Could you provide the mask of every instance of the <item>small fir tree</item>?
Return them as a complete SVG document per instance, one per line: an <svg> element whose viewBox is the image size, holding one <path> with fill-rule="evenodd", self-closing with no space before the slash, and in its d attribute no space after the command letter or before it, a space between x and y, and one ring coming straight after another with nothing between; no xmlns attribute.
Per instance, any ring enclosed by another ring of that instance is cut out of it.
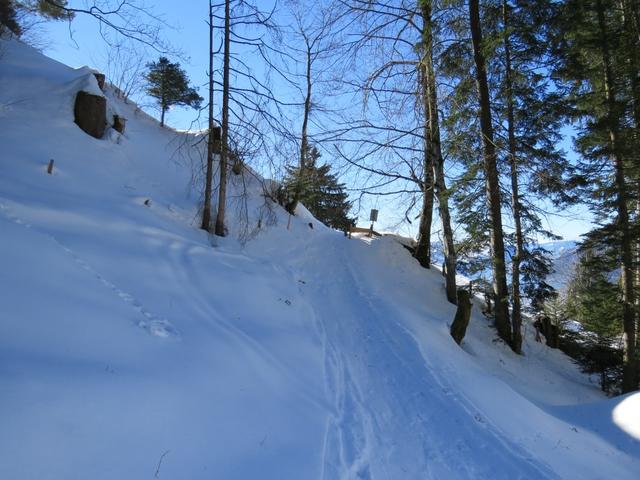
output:
<svg viewBox="0 0 640 480"><path fill-rule="evenodd" d="M585 329L574 342L573 348L577 354L568 353L576 359L587 373L600 373L602 390L611 393L620 393L623 361L620 341L623 322L623 310L619 284L620 278L617 266L618 260L615 249L601 243L594 244L592 240L596 240L593 235L580 247L581 258L568 288L566 303L568 316L578 321ZM568 336L567 341L572 340Z"/></svg>
<svg viewBox="0 0 640 480"><path fill-rule="evenodd" d="M188 106L196 109L200 108L201 103L203 99L197 92L197 90L189 85L189 80L184 70L182 70L179 63L172 63L165 57L160 57L157 62L152 62L147 64L148 71L145 75L148 85L146 92L150 96L157 100L160 106L161 112L161 126L164 126L164 122L166 111L173 106Z"/></svg>
<svg viewBox="0 0 640 480"><path fill-rule="evenodd" d="M329 164L318 165L317 162L321 155L315 146L311 146L307 155L305 165L303 169L299 167L287 169L287 175L283 182L280 198L282 204L286 207L294 198L303 203L308 210L319 220L329 227L344 231L348 230L356 222L348 216L351 206L345 189L345 185L339 182L335 174L331 173Z"/></svg>

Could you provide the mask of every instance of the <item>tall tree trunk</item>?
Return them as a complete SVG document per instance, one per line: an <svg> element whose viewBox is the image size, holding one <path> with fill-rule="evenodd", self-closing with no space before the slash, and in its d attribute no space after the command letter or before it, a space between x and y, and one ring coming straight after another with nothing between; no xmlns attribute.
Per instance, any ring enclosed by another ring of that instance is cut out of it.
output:
<svg viewBox="0 0 640 480"><path fill-rule="evenodd" d="M453 230L451 226L451 219L448 202L448 192L446 185L444 171L444 159L442 154L439 124L436 76L433 61L433 45L432 0L420 0L423 20L422 38L424 49L423 61L425 77L423 95L427 98L425 116L428 126L428 143L433 171L433 178L434 192L438 202L438 208L443 231L443 245L445 260L445 282L447 299L450 303L457 304L456 275L456 256L453 238Z"/></svg>
<svg viewBox="0 0 640 480"><path fill-rule="evenodd" d="M303 33L306 45L306 71L305 75L306 85L306 90L304 103L303 120L301 130L301 137L299 157L299 171L293 194L294 198L286 207L289 213L293 216L302 192L305 175L305 170L307 166L307 157L309 148L308 139L308 123L310 114L311 106L312 82L311 78L312 56L311 46L306 34Z"/></svg>
<svg viewBox="0 0 640 480"><path fill-rule="evenodd" d="M305 77L306 81L306 92L304 104L303 120L301 132L300 164L300 172L302 173L306 165L306 159L308 147L308 124L311 107L311 96L312 90L311 71L312 63L311 58L312 52L309 43L305 36L307 50L306 67L306 73Z"/></svg>
<svg viewBox="0 0 640 480"><path fill-rule="evenodd" d="M512 348L517 353L522 353L522 335L521 331L522 321L520 287L520 266L524 251L524 243L521 218L521 208L519 192L518 159L515 132L513 78L509 24L509 8L507 0L503 0L502 10L504 29L504 49L507 116L508 142L512 197L512 212L514 220L515 230L516 250L512 260L512 316L511 320L512 330Z"/></svg>
<svg viewBox="0 0 640 480"><path fill-rule="evenodd" d="M219 196L217 208L217 213L215 227L215 234L219 236L225 236L225 216L228 160L229 154L228 149L229 127L229 85L230 63L230 0L225 0L224 48L223 79L223 97L222 114L221 137L220 174Z"/></svg>
<svg viewBox="0 0 640 480"><path fill-rule="evenodd" d="M611 152L611 160L614 165L615 173L616 207L621 240L620 244L623 315L623 341L624 345L623 366L623 393L635 390L637 386L635 353L636 345L636 333L634 309L633 275L632 264L633 257L632 248L632 239L629 225L628 196L625 175L624 159L621 150L619 134L619 109L616 103L612 64L609 47L609 40L604 9L601 0L597 0L597 9L603 67L604 92L607 108L607 122Z"/></svg>
<svg viewBox="0 0 640 480"><path fill-rule="evenodd" d="M214 126L213 103L214 90L213 73L213 65L214 55L213 44L214 34L212 5L210 0L209 3L209 77L208 86L209 94L208 117L207 161L203 212L201 228L210 232L211 214L212 181L213 173L213 134Z"/></svg>
<svg viewBox="0 0 640 480"><path fill-rule="evenodd" d="M429 144L429 131L427 123L425 122L423 133L424 137L423 146L423 176L421 185L423 200L416 247L414 256L423 268L430 268L431 264L431 230L433 214L433 205L434 201L433 192L433 167ZM423 90L426 90L426 73L423 65L421 69L422 76ZM423 105L425 112L428 110L428 97L423 95Z"/></svg>
<svg viewBox="0 0 640 480"><path fill-rule="evenodd" d="M167 73L165 67L163 67L162 72L160 83L161 99L160 98L161 112L161 122L160 124L162 128L164 125L165 113L167 108L166 103L166 88L165 81Z"/></svg>
<svg viewBox="0 0 640 480"><path fill-rule="evenodd" d="M498 333L508 344L512 345L512 337L509 316L504 244L501 211L501 200L496 151L493 139L493 128L492 124L490 100L483 47L478 0L469 0L469 12L470 26L476 71L476 81L479 97L480 109L479 113L483 147L484 170L486 183L486 190L490 227L490 239L492 254L493 284L493 291L495 298L494 318Z"/></svg>

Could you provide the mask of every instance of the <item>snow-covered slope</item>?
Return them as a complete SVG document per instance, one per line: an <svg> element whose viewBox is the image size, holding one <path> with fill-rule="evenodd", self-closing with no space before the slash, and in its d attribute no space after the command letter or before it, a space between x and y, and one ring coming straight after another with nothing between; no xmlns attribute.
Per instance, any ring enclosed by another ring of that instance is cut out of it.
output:
<svg viewBox="0 0 640 480"><path fill-rule="evenodd" d="M530 328L525 335L525 357L516 357L498 340L477 306L462 349L450 339L447 326L455 311L444 299L441 276L422 268L390 237L368 242L348 239L305 216L292 219L289 230L285 213L264 199L260 182L252 175L233 178L228 238L211 238L197 228L199 194L192 187L192 166L200 163L191 138L159 127L155 121L107 93L111 106L129 118L125 136L110 132L104 141L88 137L73 122L73 98L78 88L95 88L86 69L75 70L47 59L21 43L0 44L0 461L0 479L389 479L636 478L640 468L640 395L607 400L561 354L535 342ZM55 159L54 175L46 174L46 164Z"/></svg>

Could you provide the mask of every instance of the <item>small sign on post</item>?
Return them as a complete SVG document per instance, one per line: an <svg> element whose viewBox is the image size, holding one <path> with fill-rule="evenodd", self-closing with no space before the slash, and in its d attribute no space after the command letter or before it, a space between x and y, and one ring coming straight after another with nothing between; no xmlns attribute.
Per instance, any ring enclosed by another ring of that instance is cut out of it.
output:
<svg viewBox="0 0 640 480"><path fill-rule="evenodd" d="M376 209L371 209L370 214L370 219L371 223L370 230L368 235L369 237L373 237L374 232L373 228L378 216L378 210Z"/></svg>

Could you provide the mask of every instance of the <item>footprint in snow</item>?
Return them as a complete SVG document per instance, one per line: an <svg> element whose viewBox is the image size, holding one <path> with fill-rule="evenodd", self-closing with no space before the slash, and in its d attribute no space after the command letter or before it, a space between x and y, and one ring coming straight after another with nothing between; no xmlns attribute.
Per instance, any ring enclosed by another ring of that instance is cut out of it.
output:
<svg viewBox="0 0 640 480"><path fill-rule="evenodd" d="M179 335L178 334L174 327L167 321L163 320L155 320L147 321L141 320L138 324L138 326L146 330L150 335L159 337L163 338L176 337Z"/></svg>
<svg viewBox="0 0 640 480"><path fill-rule="evenodd" d="M150 335L162 338L179 337L179 333L169 321L160 318L144 308L142 304L135 299L135 297L124 291L108 280L99 273L72 250L66 246L51 234L34 229L52 241L65 252L83 269L93 276L106 287L114 293L122 300L145 318L137 323L139 327L145 329ZM29 229L33 229L32 225L10 212L4 204L0 203L0 212L4 213L7 218L17 224Z"/></svg>

